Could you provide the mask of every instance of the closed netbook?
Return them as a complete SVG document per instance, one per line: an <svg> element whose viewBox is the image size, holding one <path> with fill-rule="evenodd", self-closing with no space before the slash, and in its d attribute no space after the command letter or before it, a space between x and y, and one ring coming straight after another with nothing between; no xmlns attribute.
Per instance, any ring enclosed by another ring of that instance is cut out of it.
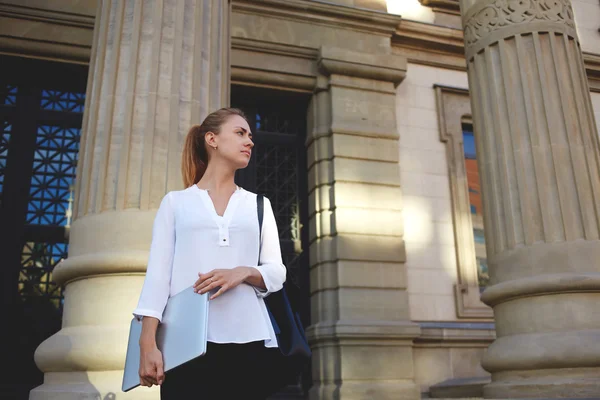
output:
<svg viewBox="0 0 600 400"><path fill-rule="evenodd" d="M200 356L206 354L207 342L208 308L209 307L208 294L201 295L194 292L193 286L171 297L168 301L164 311L162 320L157 329L157 345L163 356L164 368L165 372ZM140 357L140 351L139 342L143 323L134 317L131 322L123 379L122 390L126 392L140 385L139 369Z"/></svg>

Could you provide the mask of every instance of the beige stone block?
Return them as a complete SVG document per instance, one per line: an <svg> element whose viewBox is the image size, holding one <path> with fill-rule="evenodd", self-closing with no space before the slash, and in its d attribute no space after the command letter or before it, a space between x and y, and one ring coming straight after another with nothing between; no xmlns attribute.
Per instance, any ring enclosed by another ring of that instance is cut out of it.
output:
<svg viewBox="0 0 600 400"><path fill-rule="evenodd" d="M439 68L424 65L414 64L409 64L408 69L407 76L404 83L431 88L432 88L435 83L444 83L442 82L437 82L437 73Z"/></svg>
<svg viewBox="0 0 600 400"><path fill-rule="evenodd" d="M333 143L333 155L337 157L353 158L358 159L384 161L397 163L399 161L398 140L391 140L379 138L365 137L352 135L334 134L331 139Z"/></svg>
<svg viewBox="0 0 600 400"><path fill-rule="evenodd" d="M409 293L409 299L410 319L416 321L435 321L437 316L435 308L433 303L429 301L431 297L430 295L415 294Z"/></svg>
<svg viewBox="0 0 600 400"><path fill-rule="evenodd" d="M398 211L402 210L403 206L402 197L403 190L397 186L390 186L350 182L336 182L333 188L333 198L335 203L335 207L350 207Z"/></svg>
<svg viewBox="0 0 600 400"><path fill-rule="evenodd" d="M406 125L402 125L398 127L398 131L400 135L399 147L407 149L422 149L422 143L421 139L418 135L413 133L413 129L416 128Z"/></svg>
<svg viewBox="0 0 600 400"><path fill-rule="evenodd" d="M421 386L421 391L426 391L429 387L452 377L451 361L449 348L421 348L417 347L412 351L414 352L415 378L416 383Z"/></svg>
<svg viewBox="0 0 600 400"><path fill-rule="evenodd" d="M422 174L423 181L424 195L430 197L441 198L446 199L450 202L451 195L450 188L450 184L448 176L440 175L426 174Z"/></svg>
<svg viewBox="0 0 600 400"><path fill-rule="evenodd" d="M450 354L453 378L464 378L482 376L488 376L489 374L482 368L481 363L485 349L483 348L450 348Z"/></svg>
<svg viewBox="0 0 600 400"><path fill-rule="evenodd" d="M425 295L421 294L409 294L410 314L411 320L426 321L452 321L457 319L455 308L456 306L456 301L454 296L440 295L435 295L429 294Z"/></svg>
<svg viewBox="0 0 600 400"><path fill-rule="evenodd" d="M311 292L315 293L322 290L333 289L337 289L341 287L356 288L373 288L402 289L406 288L405 267L400 263L381 263L361 261L339 261L330 263L322 263L312 268L310 273L311 285Z"/></svg>
<svg viewBox="0 0 600 400"><path fill-rule="evenodd" d="M318 212L312 215L309 219L309 239L311 243L317 239L329 236L331 236L332 232L331 221L332 223L332 211L328 210L323 210L325 211Z"/></svg>
<svg viewBox="0 0 600 400"><path fill-rule="evenodd" d="M327 136L320 136L311 142L307 149L307 159L308 167L311 168L316 163L321 161L330 160L333 158L333 141L331 135L328 134Z"/></svg>
<svg viewBox="0 0 600 400"><path fill-rule="evenodd" d="M436 222L435 225L436 239L437 237L436 243L444 245L455 245L454 234L454 228L452 223L442 222Z"/></svg>
<svg viewBox="0 0 600 400"><path fill-rule="evenodd" d="M433 87L417 86L414 95L415 97L413 103L413 107L431 110L437 111L437 103L435 93L435 89Z"/></svg>
<svg viewBox="0 0 600 400"><path fill-rule="evenodd" d="M385 290L354 288L344 288L339 289L340 309L339 313L340 319L346 319L350 320L357 319L385 320L394 321L404 320L409 318L408 302L408 292L397 290Z"/></svg>
<svg viewBox="0 0 600 400"><path fill-rule="evenodd" d="M333 161L333 168L334 178L336 182L342 181L347 182L366 183L381 184L393 186L399 186L399 165L396 163L392 163L352 159L340 158L336 157Z"/></svg>
<svg viewBox="0 0 600 400"><path fill-rule="evenodd" d="M452 223L453 221L452 212L453 214L452 207L452 203L450 197L442 197L440 198L433 199L434 203L433 211L434 209L433 217L433 221L438 222Z"/></svg>
<svg viewBox="0 0 600 400"><path fill-rule="evenodd" d="M575 17L575 21L578 28L596 29L596 33L598 28L598 23L600 20L600 5L596 2L593 3L585 1L580 1L574 0L572 2L573 10Z"/></svg>
<svg viewBox="0 0 600 400"><path fill-rule="evenodd" d="M400 137L407 131L406 127L409 127L409 117L410 107L413 106L409 104L407 105L399 104L396 109L396 115L397 127Z"/></svg>
<svg viewBox="0 0 600 400"><path fill-rule="evenodd" d="M316 293L311 296L311 318L313 322L322 321L334 321L339 319L339 306L340 302L339 298L339 294L337 290L323 290Z"/></svg>
<svg viewBox="0 0 600 400"><path fill-rule="evenodd" d="M377 209L343 208L337 206L333 214L332 227L333 234L343 234L347 233L369 235L400 236L403 234L403 217L401 211L392 211Z"/></svg>
<svg viewBox="0 0 600 400"><path fill-rule="evenodd" d="M597 29L593 29L583 28L578 27L577 31L581 42L582 50L586 52L598 54L598 48L600 48L600 40Z"/></svg>
<svg viewBox="0 0 600 400"><path fill-rule="evenodd" d="M346 75L331 74L329 78L329 87L341 87L364 90L394 95L396 92L393 82L348 76Z"/></svg>
<svg viewBox="0 0 600 400"><path fill-rule="evenodd" d="M429 109L415 106L408 108L408 118L407 125L413 127L433 130L438 129L438 122L437 111L434 109Z"/></svg>
<svg viewBox="0 0 600 400"><path fill-rule="evenodd" d="M389 38L382 36L368 35L363 32L337 27L321 25L302 21L283 19L233 11L231 18L232 29L231 34L233 39L237 37L256 40L260 41L318 49L322 46L340 47L360 52L371 53L372 49L389 48Z"/></svg>
<svg viewBox="0 0 600 400"><path fill-rule="evenodd" d="M329 184L333 182L333 177L334 171L332 167L333 162L329 160L322 160L309 168L308 173L309 191L313 190L317 187Z"/></svg>
<svg viewBox="0 0 600 400"><path fill-rule="evenodd" d="M297 57L288 56L281 54L273 54L266 52L259 52L254 49L250 50L236 48L231 51L231 63L232 67L236 67L251 68L259 70L277 72L283 72L294 75L310 77L317 75L316 64L309 59Z"/></svg>
<svg viewBox="0 0 600 400"><path fill-rule="evenodd" d="M335 186L329 185L322 185L317 187L309 193L309 216L311 216L317 212L328 211L332 209L331 201L332 197L331 192Z"/></svg>
<svg viewBox="0 0 600 400"><path fill-rule="evenodd" d="M348 261L341 261L338 263L339 271L339 285L345 287L387 288L389 289L394 288L398 289L405 288L407 284L404 265L400 263L383 263Z"/></svg>
<svg viewBox="0 0 600 400"><path fill-rule="evenodd" d="M403 239L399 237L364 235L344 234L338 235L333 238L336 259L353 260L359 260L385 262L405 262L405 252Z"/></svg>
<svg viewBox="0 0 600 400"><path fill-rule="evenodd" d="M467 73L465 71L461 71L448 69L443 69L439 68L441 69L437 69L437 80L436 84L440 84L454 87L467 89L469 88L468 77Z"/></svg>
<svg viewBox="0 0 600 400"><path fill-rule="evenodd" d="M436 151L441 152L446 150L446 144L440 140L440 132L439 128L435 129L425 129L413 128L414 133L419 135L421 142L422 149Z"/></svg>
<svg viewBox="0 0 600 400"><path fill-rule="evenodd" d="M447 158L445 151L435 151L412 149L401 148L400 149L400 168L407 171L432 174L447 176L448 172Z"/></svg>
<svg viewBox="0 0 600 400"><path fill-rule="evenodd" d="M310 246L309 245L311 265L315 265L322 262L345 260L384 262L405 262L404 244L402 238L398 237L380 236L364 235L344 234L332 237L324 236L312 242Z"/></svg>
<svg viewBox="0 0 600 400"><path fill-rule="evenodd" d="M406 78L396 89L396 103L399 107L400 105L407 106L414 106L415 104L416 93L418 86L409 82Z"/></svg>
<svg viewBox="0 0 600 400"><path fill-rule="evenodd" d="M406 243L407 259L406 268L429 269L435 269L455 278L456 279L457 274L456 253L454 245L433 245L429 243L419 243L410 241Z"/></svg>
<svg viewBox="0 0 600 400"><path fill-rule="evenodd" d="M455 277L448 275L437 269L407 268L408 284L408 292L411 294L439 295L452 296L454 293Z"/></svg>
<svg viewBox="0 0 600 400"><path fill-rule="evenodd" d="M401 170L401 178L400 180L401 184L402 192L404 196L414 196L418 197L423 196L424 189L422 183L423 179L422 174L416 172Z"/></svg>
<svg viewBox="0 0 600 400"><path fill-rule="evenodd" d="M332 105L332 124L331 128L334 133L344 133L369 136L386 137L392 139L397 139L398 135L396 129L396 110L395 95L391 93L389 94L339 87L331 87Z"/></svg>
<svg viewBox="0 0 600 400"><path fill-rule="evenodd" d="M342 375L343 379L351 380L355 379L380 381L400 379L404 379L412 377L412 351L409 346L392 346L378 345L373 342L373 345L357 346L344 346L341 351L344 362L342 370Z"/></svg>
<svg viewBox="0 0 600 400"><path fill-rule="evenodd" d="M446 145L440 139L440 134L439 129L429 129L410 126L400 126L399 131L400 135L399 146L402 147L414 149L436 151L440 152L445 151Z"/></svg>

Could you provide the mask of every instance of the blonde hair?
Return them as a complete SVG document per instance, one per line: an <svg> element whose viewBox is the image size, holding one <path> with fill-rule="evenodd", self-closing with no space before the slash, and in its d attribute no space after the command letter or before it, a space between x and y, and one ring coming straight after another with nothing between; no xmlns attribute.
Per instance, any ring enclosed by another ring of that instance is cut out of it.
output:
<svg viewBox="0 0 600 400"><path fill-rule="evenodd" d="M206 170L209 160L205 140L205 133L212 132L219 135L221 126L231 117L237 115L247 120L245 114L240 110L236 108L222 108L208 115L200 125L195 125L190 128L186 137L182 154L182 161L181 166L183 182L186 188L200 181Z"/></svg>

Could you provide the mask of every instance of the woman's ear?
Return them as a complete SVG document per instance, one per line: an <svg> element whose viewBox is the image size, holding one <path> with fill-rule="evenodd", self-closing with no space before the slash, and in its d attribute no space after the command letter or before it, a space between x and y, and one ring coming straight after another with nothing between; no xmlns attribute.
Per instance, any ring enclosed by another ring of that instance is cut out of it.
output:
<svg viewBox="0 0 600 400"><path fill-rule="evenodd" d="M218 147L217 146L216 139L216 135L212 132L210 131L205 134L205 140L209 147L214 148Z"/></svg>

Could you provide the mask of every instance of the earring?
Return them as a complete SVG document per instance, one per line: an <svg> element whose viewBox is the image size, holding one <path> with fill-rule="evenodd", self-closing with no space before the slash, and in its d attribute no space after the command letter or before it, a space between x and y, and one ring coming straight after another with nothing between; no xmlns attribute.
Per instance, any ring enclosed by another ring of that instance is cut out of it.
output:
<svg viewBox="0 0 600 400"><path fill-rule="evenodd" d="M212 149L217 150L218 145L217 147L216 145L212 147L214 148Z"/></svg>

